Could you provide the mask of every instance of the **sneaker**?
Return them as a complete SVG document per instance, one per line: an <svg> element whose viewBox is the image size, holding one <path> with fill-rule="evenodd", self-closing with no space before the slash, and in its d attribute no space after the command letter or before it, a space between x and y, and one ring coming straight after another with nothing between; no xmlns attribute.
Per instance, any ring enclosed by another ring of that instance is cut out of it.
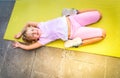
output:
<svg viewBox="0 0 120 78"><path fill-rule="evenodd" d="M82 39L78 37L72 40L67 40L64 45L66 48L75 47L77 47L81 45L82 43Z"/></svg>
<svg viewBox="0 0 120 78"><path fill-rule="evenodd" d="M69 9L66 8L62 10L62 16L68 16L77 14L79 12L77 10L73 8Z"/></svg>

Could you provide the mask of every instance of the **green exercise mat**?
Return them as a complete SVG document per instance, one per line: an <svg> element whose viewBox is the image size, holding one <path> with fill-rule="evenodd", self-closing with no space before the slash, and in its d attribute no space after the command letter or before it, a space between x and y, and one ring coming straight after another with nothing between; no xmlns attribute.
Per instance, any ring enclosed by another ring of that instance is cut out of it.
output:
<svg viewBox="0 0 120 78"><path fill-rule="evenodd" d="M99 10L102 14L102 19L97 23L90 26L92 27L98 27L102 28L106 30L107 35L105 39L97 43L89 45L76 48L71 48L67 50L72 50L76 51L92 53L103 55L118 57L120 57L120 47L119 49L120 43L120 23L120 5L120 1L118 0L16 0L16 2L14 8L12 12L11 18L10 18L8 26L5 34L4 39L9 40L15 40L14 37L14 35L21 31L25 24L29 21L37 21L35 22L45 21L61 16L61 13L64 8L75 8L80 10L95 9ZM61 48L66 49L64 48L64 44L61 40L57 40L57 41L51 43L45 46L55 47L57 48Z"/></svg>

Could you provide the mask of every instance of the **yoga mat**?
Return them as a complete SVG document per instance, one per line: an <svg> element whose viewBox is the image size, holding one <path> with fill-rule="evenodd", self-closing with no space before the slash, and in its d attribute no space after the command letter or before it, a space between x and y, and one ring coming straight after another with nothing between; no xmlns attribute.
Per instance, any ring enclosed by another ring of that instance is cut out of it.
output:
<svg viewBox="0 0 120 78"><path fill-rule="evenodd" d="M97 23L89 26L93 27L99 27L105 29L107 34L106 38L103 40L94 44L83 46L81 46L77 48L70 48L67 50L72 50L76 51L92 53L97 54L111 56L116 57L120 57L120 47L119 49L120 44L119 39L120 41L120 13L119 15L120 11L120 1L118 0L16 0L16 2L10 19L8 25L6 32L4 36L4 39L9 40L15 40L14 37L14 35L21 31L25 24L29 21L37 21L35 22L45 21L61 16L61 13L64 8L75 8L80 10L95 9L99 10L100 11L102 15L102 19ZM61 48L65 49L63 41L59 40L56 41L51 43L45 46L48 46L57 48Z"/></svg>

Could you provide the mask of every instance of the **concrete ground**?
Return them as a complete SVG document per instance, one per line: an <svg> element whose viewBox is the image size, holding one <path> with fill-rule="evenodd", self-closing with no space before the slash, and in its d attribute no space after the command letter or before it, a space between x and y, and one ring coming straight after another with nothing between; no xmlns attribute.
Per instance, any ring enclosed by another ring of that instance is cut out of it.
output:
<svg viewBox="0 0 120 78"><path fill-rule="evenodd" d="M48 47L44 47L34 50L30 51L26 51L21 49L14 49L12 46L12 42L10 41L3 40L3 38L8 22L10 18L11 12L14 6L15 1L13 0L0 0L0 78L120 78L120 58L118 58L106 56L91 54L86 53L82 52L71 51L60 49Z"/></svg>

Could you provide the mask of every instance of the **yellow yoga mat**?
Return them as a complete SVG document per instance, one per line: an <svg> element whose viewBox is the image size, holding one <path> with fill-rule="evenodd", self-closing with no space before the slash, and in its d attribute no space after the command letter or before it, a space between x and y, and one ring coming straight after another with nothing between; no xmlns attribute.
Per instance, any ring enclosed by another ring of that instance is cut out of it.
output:
<svg viewBox="0 0 120 78"><path fill-rule="evenodd" d="M102 19L97 23L93 25L90 26L94 27L98 27L102 28L106 30L107 35L105 39L97 43L85 46L81 46L78 48L71 48L67 50L69 50L80 51L85 52L98 54L112 56L116 57L120 57L120 47L119 49L120 44L119 39L120 41L120 8L120 1L118 0L16 0L16 2L10 19L9 22L4 38L5 39L10 40L14 40L14 35L22 30L23 26L29 21L37 21L37 22L50 20L51 19L61 16L61 13L64 8L75 8L80 10L95 9L99 10L102 14ZM52 47L61 48L65 49L64 46L63 42L61 40L57 40L57 41L51 43L46 46L48 46Z"/></svg>

